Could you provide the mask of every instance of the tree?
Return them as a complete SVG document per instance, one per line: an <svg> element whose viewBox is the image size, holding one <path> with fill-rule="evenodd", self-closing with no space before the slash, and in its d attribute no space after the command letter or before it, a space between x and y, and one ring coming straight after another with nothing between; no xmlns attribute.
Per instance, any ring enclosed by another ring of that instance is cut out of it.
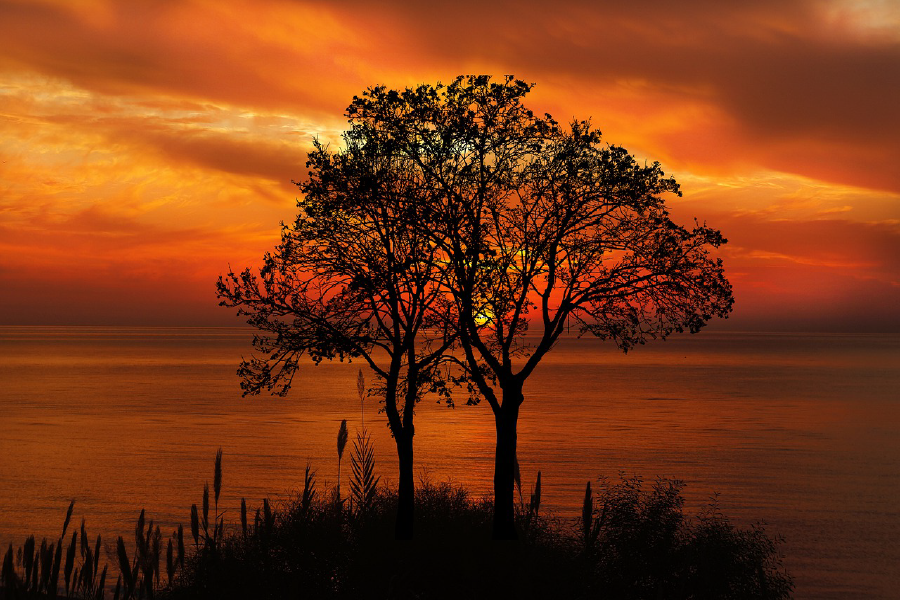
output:
<svg viewBox="0 0 900 600"><path fill-rule="evenodd" d="M518 413L524 400L523 385L572 321L581 334L589 333L612 342L625 351L648 340L687 330L695 334L713 317L727 317L734 300L720 260L709 253L726 241L718 231L697 223L687 229L670 220L662 195L680 193L677 182L663 174L658 163L641 165L621 147L602 144L600 132L587 121L574 121L564 128L548 115L538 117L521 102L533 86L509 77L498 83L485 76L460 77L448 85L424 85L399 92L376 86L354 100L348 112L352 122L379 132L414 169L427 197L428 217L416 222L440 253L441 279L456 308L456 331L472 377L493 411L496 429L494 489L494 538L515 538L513 493Z"/></svg>
<svg viewBox="0 0 900 600"><path fill-rule="evenodd" d="M412 538L414 505L413 461L414 411L416 403L428 391L447 392L438 366L456 338L449 328L455 321L454 306L445 296L440 272L435 268L435 247L419 228L409 225L421 218L422 181L394 151L390 139L384 140L364 129L353 128L344 135L344 148L334 153L316 140L308 160L309 180L297 184L303 194L295 222L282 226L281 244L266 255L257 276L249 269L218 278L217 288L221 306L238 307L238 314L263 333L256 334L252 343L261 356L244 361L238 371L245 396L265 390L286 396L303 355L307 355L317 364L324 359L362 358L380 381L370 392L381 396L399 458L399 492L396 531L398 539Z"/></svg>

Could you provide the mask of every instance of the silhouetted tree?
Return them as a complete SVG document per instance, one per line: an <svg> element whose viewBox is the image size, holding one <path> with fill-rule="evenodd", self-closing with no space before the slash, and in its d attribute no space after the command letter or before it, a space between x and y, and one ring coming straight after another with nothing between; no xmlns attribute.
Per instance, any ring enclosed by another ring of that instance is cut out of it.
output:
<svg viewBox="0 0 900 600"><path fill-rule="evenodd" d="M249 269L219 278L217 287L221 305L238 308L249 324L261 330L252 343L261 356L244 361L239 370L245 395L267 390L285 396L304 353L317 363L324 359L363 358L379 379L372 392L381 396L399 458L398 539L412 537L414 501L413 463L414 409L419 399L428 391L447 392L439 368L443 354L453 344L453 303L445 297L441 271L435 267L436 248L421 228L410 225L423 218L421 178L396 151L392 141L370 135L366 129L354 128L344 134L344 148L334 152L316 141L308 160L309 180L298 184L303 196L295 222L282 228L281 244L266 256L257 276Z"/></svg>
<svg viewBox="0 0 900 600"><path fill-rule="evenodd" d="M498 84L486 76L459 77L449 85L424 85L399 92L376 86L354 100L347 112L356 128L385 141L403 158L404 171L414 170L430 212L415 222L441 254L442 278L458 314L457 333L477 387L493 411L496 427L494 537L515 538L513 493L518 413L524 399L523 384L572 321L580 331L613 341L624 351L649 340L685 330L695 333L713 316L726 317L734 301L720 261L708 253L726 241L719 232L699 223L688 229L671 222L662 194L681 194L675 180L665 177L657 163L640 165L623 148L601 144L601 133L584 120L562 127L548 115L538 117L521 103L533 85L508 77Z"/></svg>

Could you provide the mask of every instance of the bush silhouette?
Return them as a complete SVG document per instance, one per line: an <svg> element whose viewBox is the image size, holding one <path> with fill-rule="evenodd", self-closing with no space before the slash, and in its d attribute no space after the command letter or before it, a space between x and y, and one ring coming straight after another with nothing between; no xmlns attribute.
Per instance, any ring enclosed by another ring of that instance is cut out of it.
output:
<svg viewBox="0 0 900 600"><path fill-rule="evenodd" d="M601 481L595 496L588 484L581 520L563 520L541 511L537 481L528 502L519 501L516 523L520 542L491 541L493 509L490 499L475 499L462 487L421 481L416 490L416 540L399 542L394 535L395 490L377 487L366 510L357 510L316 490L314 472L307 467L303 487L291 500L272 505L266 499L250 523L243 500L240 523L227 523L218 514L212 532L194 535L195 544L185 547L180 526L164 552L158 528L139 515L134 553L130 558L122 537L118 538L118 576L114 598L198 598L433 599L454 598L778 599L789 598L794 587L778 552L779 539L769 537L760 525L743 530L732 525L713 502L694 519L683 514L682 482L660 479L647 488L639 477L621 478L613 483ZM59 550L66 539L65 527L58 543L37 545L32 535L16 553L11 545L5 554L0 581L0 599L50 597L61 591L71 598L103 598L107 566L99 567L100 544L89 546L83 524L80 534L82 560L76 565ZM221 458L217 458L217 481L221 481ZM56 584L59 574L66 581L62 591ZM68 554L75 554L75 537Z"/></svg>
<svg viewBox="0 0 900 600"><path fill-rule="evenodd" d="M646 488L640 478L621 478L611 485L602 481L596 498L591 496L590 523L574 522L543 513L534 502L522 503L517 511L518 543L491 541L493 509L490 499L473 499L463 487L421 482L416 491L416 540L397 542L393 535L396 492L380 487L365 514L323 500L304 505L301 493L294 500L275 507L272 528L251 527L247 535L228 535L213 559L198 551L170 595L174 598L275 598L292 597L329 598L619 598L628 599L685 598L733 599L754 598L777 599L791 597L792 582L781 563L777 542L758 525L748 530L735 528L713 503L694 519L684 516L681 482L661 479Z"/></svg>

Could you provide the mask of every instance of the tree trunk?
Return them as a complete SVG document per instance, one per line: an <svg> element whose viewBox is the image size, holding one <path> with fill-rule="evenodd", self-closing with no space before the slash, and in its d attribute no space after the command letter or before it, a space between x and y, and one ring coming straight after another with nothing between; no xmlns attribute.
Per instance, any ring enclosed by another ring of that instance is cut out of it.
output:
<svg viewBox="0 0 900 600"><path fill-rule="evenodd" d="M514 478L516 455L518 410L523 398L521 388L509 390L504 387L502 404L499 411L495 414L496 433L497 435L495 457L494 494L493 538L499 540L517 540L515 525L514 498Z"/></svg>
<svg viewBox="0 0 900 600"><path fill-rule="evenodd" d="M413 539L414 507L413 453L413 435L405 431L395 436L399 462L399 481L397 515L395 526L395 535L397 540L409 540Z"/></svg>

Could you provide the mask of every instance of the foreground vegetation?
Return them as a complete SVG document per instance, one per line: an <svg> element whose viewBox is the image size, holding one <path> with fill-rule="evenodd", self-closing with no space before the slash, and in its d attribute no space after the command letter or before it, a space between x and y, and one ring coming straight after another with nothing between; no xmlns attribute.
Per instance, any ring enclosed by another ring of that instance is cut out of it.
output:
<svg viewBox="0 0 900 600"><path fill-rule="evenodd" d="M112 570L120 572L114 587L106 585L108 566L100 569L101 539L90 544L84 525L68 540L66 532L72 510L71 504L60 539L36 545L33 536L15 553L11 544L3 560L0 598L47 598L50 590L67 597L98 598L320 598L789 598L793 587L777 550L778 540L769 537L761 527L737 529L712 505L694 518L685 517L679 481L659 480L648 486L637 477L601 484L596 493L587 484L581 518L572 523L541 512L540 474L529 496L523 498L520 483L516 523L520 536L519 542L491 542L492 508L490 501L474 499L461 487L421 482L416 494L416 540L394 541L397 492L378 486L369 462L355 465L348 499L317 492L314 474L307 468L303 489L292 499L274 507L267 501L250 517L242 500L240 523L226 524L217 507L221 486L221 453L217 457L212 503L207 485L200 508L192 506L190 533L179 527L165 543L159 529L141 513L130 552L121 536L117 541Z"/></svg>

